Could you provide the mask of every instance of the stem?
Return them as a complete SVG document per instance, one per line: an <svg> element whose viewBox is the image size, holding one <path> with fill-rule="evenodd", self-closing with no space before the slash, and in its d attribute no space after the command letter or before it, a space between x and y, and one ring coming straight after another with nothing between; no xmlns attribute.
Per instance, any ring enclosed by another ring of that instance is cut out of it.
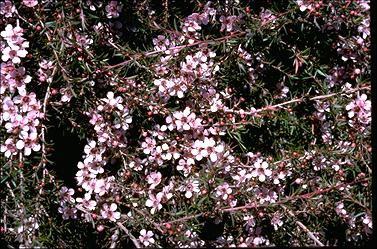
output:
<svg viewBox="0 0 377 249"><path fill-rule="evenodd" d="M221 212L232 212L242 210L253 209L257 209L263 207L274 206L283 204L287 202L292 201L299 199L307 199L313 197L311 196L320 195L329 192L334 189L337 188L343 187L348 185L352 185L366 181L371 180L368 178L364 178L362 179L358 179L348 183L343 183L335 186L331 186L325 189L322 189L318 190L305 194L294 196L290 196L283 199L274 203L269 203L259 204L255 202L253 203L242 206L225 208L218 210ZM186 216L173 221L165 222L163 224L180 222L196 218L201 216L205 214L205 212L194 215Z"/></svg>
<svg viewBox="0 0 377 249"><path fill-rule="evenodd" d="M310 239L311 239L317 244L321 246L324 246L324 244L316 238L312 232L301 222L297 220L294 222L305 231ZM292 211L287 209L286 207L282 205L283 208L291 217L295 218L296 216Z"/></svg>
<svg viewBox="0 0 377 249"><path fill-rule="evenodd" d="M153 57L165 52L166 51L148 51L130 56L127 56L131 58L131 59L122 62L114 65L106 66L104 69L105 71L108 70L128 64L134 60L140 59L142 57ZM178 49L181 50L185 48L193 47L201 44L214 42L223 41L233 37L241 36L246 34L246 32L237 32L239 33L235 33L228 36L222 37L217 39L211 40L198 41L191 44L184 45L167 48L171 51Z"/></svg>
<svg viewBox="0 0 377 249"><path fill-rule="evenodd" d="M124 225L123 227L123 224L119 222L117 222L117 224L126 234L131 240L135 246L137 248L141 248L141 247L138 241L128 230Z"/></svg>
<svg viewBox="0 0 377 249"><path fill-rule="evenodd" d="M273 111L283 106L290 104L304 101L305 97L300 97L302 98L295 98L295 99L280 103L279 104L271 105L252 111L244 111L242 112L238 110L228 109L230 110L224 110L225 113L233 113L247 115L255 115L260 112L265 111ZM362 87L341 92L328 94L326 95L314 96L316 97L309 98L309 100L315 100L324 99L338 95L346 95L350 93L357 92L363 90L371 90L370 86L366 86ZM202 109L199 111L204 112L211 112L211 110L207 109Z"/></svg>

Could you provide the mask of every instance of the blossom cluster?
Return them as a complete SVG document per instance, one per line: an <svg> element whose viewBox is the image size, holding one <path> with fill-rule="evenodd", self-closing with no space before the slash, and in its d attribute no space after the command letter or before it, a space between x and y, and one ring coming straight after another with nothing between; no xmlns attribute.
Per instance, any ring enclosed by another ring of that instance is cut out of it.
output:
<svg viewBox="0 0 377 249"><path fill-rule="evenodd" d="M39 151L41 148L39 137L40 120L44 119L41 102L34 92L27 93L26 85L32 81L32 77L27 74L25 67L19 65L28 52L25 49L29 47L29 43L23 36L25 31L19 26L18 21L16 27L11 24L7 24L4 31L1 31L1 36L7 42L2 52L1 75L1 100L2 112L0 118L0 124L2 124L9 135L1 145L1 152L8 158L12 157L20 153L26 156L30 155L32 151ZM10 16L15 10L10 2L4 2L4 7L3 11L6 16Z"/></svg>
<svg viewBox="0 0 377 249"><path fill-rule="evenodd" d="M101 177L104 172L104 168L107 164L109 159L106 153L111 149L122 149L126 148L127 144L126 136L125 132L129 129L129 125L132 121L128 108L124 106L122 97L115 96L113 92L107 92L107 97L100 100L96 108L90 112L83 113L90 117L89 123L94 126L94 130L96 134L95 140L90 140L84 148L84 152L83 161L76 164L79 170L76 174L77 185L82 187L85 191L84 198L80 197L75 199L71 198L66 199L63 194L67 192L67 188L63 186L61 190L62 194L60 211L65 218L76 218L77 207L78 209L96 214L96 210L99 206L99 213L103 219L107 219L111 221L115 221L120 218L120 212L117 211L117 204L108 200L107 196L111 196L113 191L114 176L105 177ZM74 194L73 189L68 193Z"/></svg>

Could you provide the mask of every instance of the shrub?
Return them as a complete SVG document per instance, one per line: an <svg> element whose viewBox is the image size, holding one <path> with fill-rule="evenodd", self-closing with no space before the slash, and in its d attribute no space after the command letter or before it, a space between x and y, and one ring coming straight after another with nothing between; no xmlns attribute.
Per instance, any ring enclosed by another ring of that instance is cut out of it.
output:
<svg viewBox="0 0 377 249"><path fill-rule="evenodd" d="M308 0L286 1L152 1L97 1L5 0L0 3L1 24L1 153L2 241L12 246L107 247L250 247L254 246L367 245L372 232L371 191L371 133L369 0L319 1Z"/></svg>

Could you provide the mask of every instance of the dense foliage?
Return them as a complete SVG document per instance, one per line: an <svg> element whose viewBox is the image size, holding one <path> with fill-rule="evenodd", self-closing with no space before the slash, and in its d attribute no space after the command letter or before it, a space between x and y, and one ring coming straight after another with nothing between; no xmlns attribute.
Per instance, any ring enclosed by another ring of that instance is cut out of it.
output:
<svg viewBox="0 0 377 249"><path fill-rule="evenodd" d="M369 0L224 1L178 0L109 1L85 0L0 0L1 92L0 140L1 146L1 242L12 247L46 246L51 247L223 247L340 245L344 246L367 245L372 233L371 148L370 55Z"/></svg>

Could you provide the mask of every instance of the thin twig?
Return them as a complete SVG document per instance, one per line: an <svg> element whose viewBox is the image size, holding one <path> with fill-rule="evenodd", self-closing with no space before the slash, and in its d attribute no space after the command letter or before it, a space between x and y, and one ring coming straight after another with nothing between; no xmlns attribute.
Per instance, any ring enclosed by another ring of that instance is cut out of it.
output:
<svg viewBox="0 0 377 249"><path fill-rule="evenodd" d="M305 231L310 239L312 239L316 244L320 246L324 246L324 244L316 238L312 232L301 222L297 220L294 222ZM296 216L292 211L287 209L286 207L282 205L283 209L292 217L295 218Z"/></svg>
<svg viewBox="0 0 377 249"><path fill-rule="evenodd" d="M110 70L114 68L126 65L135 60L139 59L143 57L153 57L165 52L166 51L147 51L149 52L138 53L140 54L129 55L130 59L114 65L110 65L105 67L104 70ZM182 49L196 46L202 44L214 42L223 41L233 37L241 36L246 34L246 32L239 32L231 35L219 38L212 40L197 41L191 44L182 45L168 48L168 50L172 51L175 50L182 50Z"/></svg>
<svg viewBox="0 0 377 249"><path fill-rule="evenodd" d="M226 113L233 113L247 115L255 115L260 112L268 110L275 110L284 106L287 105L294 103L303 102L305 98L306 97L300 97L302 98L298 98L281 103L273 105L269 105L265 107L251 111L244 111L229 109L223 111ZM316 96L308 99L311 100L315 100L324 99L338 95L347 95L347 94L363 90L370 90L370 86L366 86L358 88L349 90L336 93L331 93L331 94ZM207 109L202 109L199 111L204 112L211 112L211 110Z"/></svg>
<svg viewBox="0 0 377 249"><path fill-rule="evenodd" d="M141 247L138 241L128 230L122 223L118 222L117 223L117 224L126 234L131 240L135 246L137 248L141 248Z"/></svg>

